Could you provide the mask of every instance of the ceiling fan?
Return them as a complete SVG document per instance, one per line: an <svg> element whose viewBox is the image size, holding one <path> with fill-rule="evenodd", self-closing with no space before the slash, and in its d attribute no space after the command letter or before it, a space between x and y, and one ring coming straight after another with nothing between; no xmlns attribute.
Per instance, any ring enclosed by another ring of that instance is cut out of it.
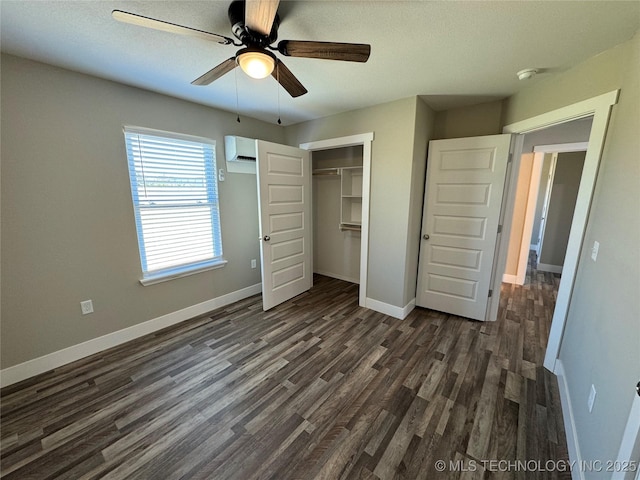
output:
<svg viewBox="0 0 640 480"><path fill-rule="evenodd" d="M228 37L119 10L113 10L112 15L116 20L149 28L200 38L221 44L242 47L233 57L227 59L192 82L193 85L208 85L238 66L251 77L259 79L272 75L293 98L307 93L306 89L281 60L276 57L272 51L276 51L285 56L357 62L367 62L371 48L368 44L283 40L274 45L277 39L278 28L280 24L280 18L277 12L279 0L233 0L229 7L228 14L231 25L231 30L238 42Z"/></svg>

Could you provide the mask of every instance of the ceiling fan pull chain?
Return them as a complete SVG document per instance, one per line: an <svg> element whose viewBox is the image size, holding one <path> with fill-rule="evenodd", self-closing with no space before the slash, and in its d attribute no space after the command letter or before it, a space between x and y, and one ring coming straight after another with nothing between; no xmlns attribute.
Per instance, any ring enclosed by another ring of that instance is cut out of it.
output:
<svg viewBox="0 0 640 480"><path fill-rule="evenodd" d="M236 118L237 123L240 123L239 110L238 88L237 77L237 69L234 69L235 86L236 92L236 106L237 120Z"/></svg>
<svg viewBox="0 0 640 480"><path fill-rule="evenodd" d="M281 118L280 97L280 85L279 70L280 61L278 61L276 65L277 86L277 92L278 112L278 119L277 121L278 125L281 125Z"/></svg>

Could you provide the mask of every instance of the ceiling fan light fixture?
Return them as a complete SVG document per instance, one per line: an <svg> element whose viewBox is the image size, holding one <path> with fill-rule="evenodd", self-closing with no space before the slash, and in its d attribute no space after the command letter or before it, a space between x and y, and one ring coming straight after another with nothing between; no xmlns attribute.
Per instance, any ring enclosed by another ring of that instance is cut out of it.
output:
<svg viewBox="0 0 640 480"><path fill-rule="evenodd" d="M267 51L253 48L244 48L239 51L236 56L236 60L242 70L251 77L257 79L262 79L268 77L273 71L275 67L276 59L274 55Z"/></svg>

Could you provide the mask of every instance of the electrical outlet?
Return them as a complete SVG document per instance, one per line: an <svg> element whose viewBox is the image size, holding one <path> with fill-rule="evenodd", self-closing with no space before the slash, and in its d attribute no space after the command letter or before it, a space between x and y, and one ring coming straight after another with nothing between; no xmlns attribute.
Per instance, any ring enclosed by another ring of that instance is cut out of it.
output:
<svg viewBox="0 0 640 480"><path fill-rule="evenodd" d="M81 310L83 315L86 315L94 312L92 301L93 300L88 300L80 302Z"/></svg>
<svg viewBox="0 0 640 480"><path fill-rule="evenodd" d="M596 396L596 390L594 385L592 384L591 386L587 404L589 412L591 413L593 408Z"/></svg>
<svg viewBox="0 0 640 480"><path fill-rule="evenodd" d="M594 241L594 242L591 253L591 257L594 262L596 261L600 244L599 243L598 241Z"/></svg>
<svg viewBox="0 0 640 480"><path fill-rule="evenodd" d="M251 268L254 269L256 268L257 264L256 259L251 259Z"/></svg>

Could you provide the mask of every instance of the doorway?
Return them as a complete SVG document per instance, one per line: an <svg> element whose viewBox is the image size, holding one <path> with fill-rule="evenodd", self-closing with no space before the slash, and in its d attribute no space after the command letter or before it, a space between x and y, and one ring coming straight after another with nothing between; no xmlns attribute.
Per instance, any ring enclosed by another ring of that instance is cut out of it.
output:
<svg viewBox="0 0 640 480"><path fill-rule="evenodd" d="M546 189L544 197L544 205L540 220L537 256L537 270L561 274L573 215L575 208L582 170L584 165L585 151L550 154L552 167L549 174L549 182L545 183Z"/></svg>
<svg viewBox="0 0 640 480"><path fill-rule="evenodd" d="M545 205L549 199L545 194L552 191L553 173L551 154L556 154L582 151L586 153L593 117L588 117L583 119L571 121L524 135L516 186L514 210L512 216L507 259L503 277L503 282L521 285L525 283L526 274L530 250L535 249L539 260L540 256L540 243L538 239L545 222L540 220L547 217L546 212L542 213ZM560 239L560 260L553 260L552 266L561 264L568 241L568 236L571 218L558 218L557 211L553 211L554 222L565 221L566 225L561 226L555 225L549 238ZM578 191L572 191L573 201L568 212L573 212ZM557 229L564 229L563 236L556 235ZM555 201L561 196L558 189ZM569 171L569 175L576 175L575 171ZM580 184L577 178L574 184Z"/></svg>
<svg viewBox="0 0 640 480"><path fill-rule="evenodd" d="M556 364L563 334L583 241L597 174L612 106L617 102L619 90L611 92L518 122L505 126L502 132L517 134L516 144L514 152L514 164L508 185L513 186L507 194L503 212L504 218L509 219L504 225L506 237L510 236L515 203L515 186L517 182L525 135L550 127L589 117L593 118L579 190L570 231L565 260L545 355L544 367L556 374ZM504 272L506 268L509 241L499 244L495 271ZM490 318L496 318L500 297L496 295L491 301ZM502 282L502 275L495 275L494 287L498 292Z"/></svg>
<svg viewBox="0 0 640 480"><path fill-rule="evenodd" d="M359 306L366 307L369 233L369 208L371 157L371 145L374 137L373 132L300 144L300 148L311 152L312 162L319 159L322 163L316 170L318 180L313 181L314 187L323 188L320 192L313 192L314 201L322 201L321 196L334 203L334 207L339 207L339 216L335 209L331 209L333 217L316 219L311 222L321 229L324 222L330 222L333 231L332 241L349 249L348 255L342 254L342 259L332 259L341 264L339 270L344 273L331 276L349 281L357 280L359 284ZM313 270L322 273L327 264L320 265L320 270L316 269L315 261L320 260L315 254L332 247L324 244L318 248L315 242L321 241L318 232L314 232L314 261ZM314 214L319 213L314 203ZM330 270L336 270L334 264ZM325 254L323 261L329 256Z"/></svg>

